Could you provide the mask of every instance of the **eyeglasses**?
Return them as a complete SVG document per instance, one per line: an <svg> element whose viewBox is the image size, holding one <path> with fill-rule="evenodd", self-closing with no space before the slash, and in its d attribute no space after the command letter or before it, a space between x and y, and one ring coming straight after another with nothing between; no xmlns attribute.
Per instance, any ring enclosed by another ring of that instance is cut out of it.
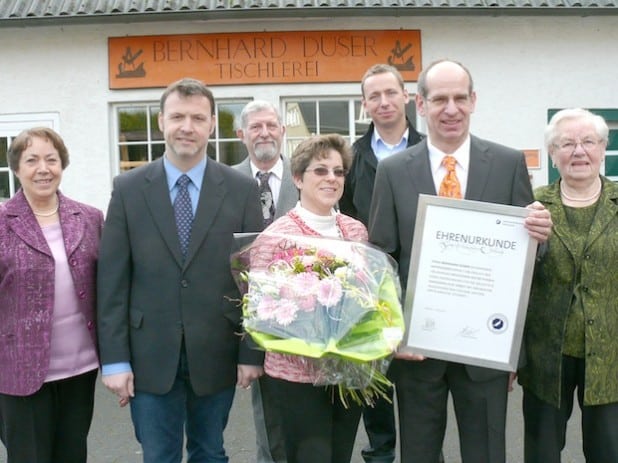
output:
<svg viewBox="0 0 618 463"><path fill-rule="evenodd" d="M311 169L306 169L305 172L312 172L316 175L322 177L327 175L332 172L335 177L344 177L347 173L346 169L341 168L337 168L331 169L322 166L318 166Z"/></svg>
<svg viewBox="0 0 618 463"><path fill-rule="evenodd" d="M595 149L602 141L595 139L585 139L580 141L570 140L566 140L559 143L555 143L554 146L561 152L570 154L574 152L579 144L587 153Z"/></svg>
<svg viewBox="0 0 618 463"><path fill-rule="evenodd" d="M467 105L471 99L471 95L467 94L459 94L451 97L444 95L440 95L433 97L429 97L425 98L426 101L437 107L446 107L452 99L456 107L462 107Z"/></svg>

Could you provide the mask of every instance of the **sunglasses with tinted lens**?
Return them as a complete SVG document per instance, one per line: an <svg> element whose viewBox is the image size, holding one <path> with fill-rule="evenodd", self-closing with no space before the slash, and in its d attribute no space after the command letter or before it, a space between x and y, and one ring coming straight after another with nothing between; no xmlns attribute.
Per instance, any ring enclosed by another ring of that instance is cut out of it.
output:
<svg viewBox="0 0 618 463"><path fill-rule="evenodd" d="M335 177L344 177L347 173L345 169L341 168L337 168L331 169L322 166L318 166L311 169L306 169L305 172L314 172L318 176L322 176L320 177L327 176L331 171Z"/></svg>

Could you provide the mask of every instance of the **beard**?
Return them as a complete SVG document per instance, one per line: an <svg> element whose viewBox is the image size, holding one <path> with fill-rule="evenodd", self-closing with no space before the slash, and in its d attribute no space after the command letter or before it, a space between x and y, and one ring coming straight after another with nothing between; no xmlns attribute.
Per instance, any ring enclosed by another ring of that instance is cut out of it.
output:
<svg viewBox="0 0 618 463"><path fill-rule="evenodd" d="M272 142L273 143L263 144L263 143L255 147L254 152L255 156L257 160L262 162L271 161L279 156L279 151L278 147L276 143Z"/></svg>

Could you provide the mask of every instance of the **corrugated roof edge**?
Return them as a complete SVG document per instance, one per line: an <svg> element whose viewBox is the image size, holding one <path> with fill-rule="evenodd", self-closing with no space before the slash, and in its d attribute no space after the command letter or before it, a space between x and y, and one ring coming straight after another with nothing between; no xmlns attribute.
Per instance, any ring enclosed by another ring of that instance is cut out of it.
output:
<svg viewBox="0 0 618 463"><path fill-rule="evenodd" d="M567 0L304 0L267 0L260 2L253 0L212 0L211 8L203 7L190 9L164 10L140 10L135 8L124 10L117 9L108 11L100 8L88 11L82 6L71 11L64 9L53 11L48 8L29 9L13 3L11 8L4 9L11 0L0 0L0 27L45 26L53 25L142 22L155 22L171 20L205 21L219 19L249 19L325 17L376 16L438 16L443 15L530 16L582 16L613 15L618 14L618 4L612 0L585 1Z"/></svg>

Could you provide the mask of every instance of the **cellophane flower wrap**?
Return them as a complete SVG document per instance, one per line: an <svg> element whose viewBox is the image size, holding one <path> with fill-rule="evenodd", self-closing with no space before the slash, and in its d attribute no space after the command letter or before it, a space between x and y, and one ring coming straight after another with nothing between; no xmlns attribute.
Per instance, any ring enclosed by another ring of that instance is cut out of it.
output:
<svg viewBox="0 0 618 463"><path fill-rule="evenodd" d="M267 351L303 356L313 360L307 362L315 371L315 385L336 385L341 400L347 405L348 397L358 403L370 404L391 385L385 375L391 358L403 336L404 324L400 300L401 292L395 260L370 244L339 239L310 236L293 236L264 232L251 244L245 246L232 256L232 267L235 279L243 294L242 305L244 329L260 347Z"/></svg>

